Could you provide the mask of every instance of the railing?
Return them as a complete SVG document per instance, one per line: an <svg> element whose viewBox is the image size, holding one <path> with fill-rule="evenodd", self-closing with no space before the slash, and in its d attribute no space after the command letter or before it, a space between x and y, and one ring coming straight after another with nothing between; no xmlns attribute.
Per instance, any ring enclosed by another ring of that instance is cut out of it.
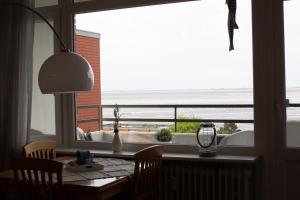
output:
<svg viewBox="0 0 300 200"><path fill-rule="evenodd" d="M208 104L196 105L190 104L188 105L171 104L167 105L118 105L119 108L170 108L174 109L174 118L165 119L159 118L121 118L120 121L131 122L173 122L175 127L175 133L177 130L177 122L203 122L226 123L252 123L255 121L251 119L178 119L178 114L177 112L179 108L253 108L253 104ZM116 105L90 105L88 106L78 106L77 108L78 110L83 109L98 109L98 117L94 118L77 120L78 123L94 122L95 121L99 123L99 131L103 126L103 121L113 121L115 118L103 118L103 109L108 108L114 108ZM291 104L287 103L287 107L300 107L300 104Z"/></svg>

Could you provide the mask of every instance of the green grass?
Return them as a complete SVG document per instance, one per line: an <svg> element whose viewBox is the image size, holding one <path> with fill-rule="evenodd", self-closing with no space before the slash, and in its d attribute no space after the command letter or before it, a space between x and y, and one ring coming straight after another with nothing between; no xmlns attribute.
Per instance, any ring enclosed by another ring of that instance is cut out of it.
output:
<svg viewBox="0 0 300 200"><path fill-rule="evenodd" d="M202 125L202 123L194 122L178 122L177 125L177 133L195 133L195 135L197 131ZM187 117L183 115L179 115L178 119L199 119L199 118L192 116L194 117ZM167 128L172 132L175 132L175 125L172 125Z"/></svg>
<svg viewBox="0 0 300 200"><path fill-rule="evenodd" d="M239 127L234 123L224 123L223 127L219 128L219 131L218 129L217 134L231 134L239 131L241 130L237 128Z"/></svg>

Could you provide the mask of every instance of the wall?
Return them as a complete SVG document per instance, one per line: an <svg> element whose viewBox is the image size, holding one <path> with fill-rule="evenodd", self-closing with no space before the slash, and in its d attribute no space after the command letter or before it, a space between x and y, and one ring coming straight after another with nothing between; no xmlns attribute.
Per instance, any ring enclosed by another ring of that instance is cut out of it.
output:
<svg viewBox="0 0 300 200"><path fill-rule="evenodd" d="M95 79L94 86L93 90L89 92L84 92L76 93L77 116L77 120L78 126L84 130L85 132L90 131L94 131L99 130L99 122L95 121L90 122L86 123L79 123L78 120L96 118L98 118L98 108L84 109L78 109L79 106L92 105L101 105L101 94L100 71L100 34L96 33L79 30L77 29L75 39L75 51L80 54L88 60L91 65L94 72Z"/></svg>

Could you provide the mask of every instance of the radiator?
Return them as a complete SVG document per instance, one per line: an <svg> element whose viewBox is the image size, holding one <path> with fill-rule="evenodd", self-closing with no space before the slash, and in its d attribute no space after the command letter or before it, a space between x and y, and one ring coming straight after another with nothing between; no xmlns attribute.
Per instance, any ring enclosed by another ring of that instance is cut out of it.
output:
<svg viewBox="0 0 300 200"><path fill-rule="evenodd" d="M241 165L241 166L222 164L203 165L203 163L199 163L187 162L183 163L169 162L165 162L162 166L161 182L160 189L160 199L163 200L232 200L254 200L255 196L255 190L254 167Z"/></svg>

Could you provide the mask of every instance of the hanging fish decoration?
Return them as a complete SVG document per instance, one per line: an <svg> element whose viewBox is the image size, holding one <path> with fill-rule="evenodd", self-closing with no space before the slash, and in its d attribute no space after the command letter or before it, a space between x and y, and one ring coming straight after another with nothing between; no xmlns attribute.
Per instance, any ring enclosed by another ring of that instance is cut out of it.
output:
<svg viewBox="0 0 300 200"><path fill-rule="evenodd" d="M239 28L236 22L236 11L237 7L236 0L226 0L226 3L228 7L229 12L228 15L228 31L229 35L230 43L229 51L234 50L233 40L234 34L234 29L238 29Z"/></svg>

